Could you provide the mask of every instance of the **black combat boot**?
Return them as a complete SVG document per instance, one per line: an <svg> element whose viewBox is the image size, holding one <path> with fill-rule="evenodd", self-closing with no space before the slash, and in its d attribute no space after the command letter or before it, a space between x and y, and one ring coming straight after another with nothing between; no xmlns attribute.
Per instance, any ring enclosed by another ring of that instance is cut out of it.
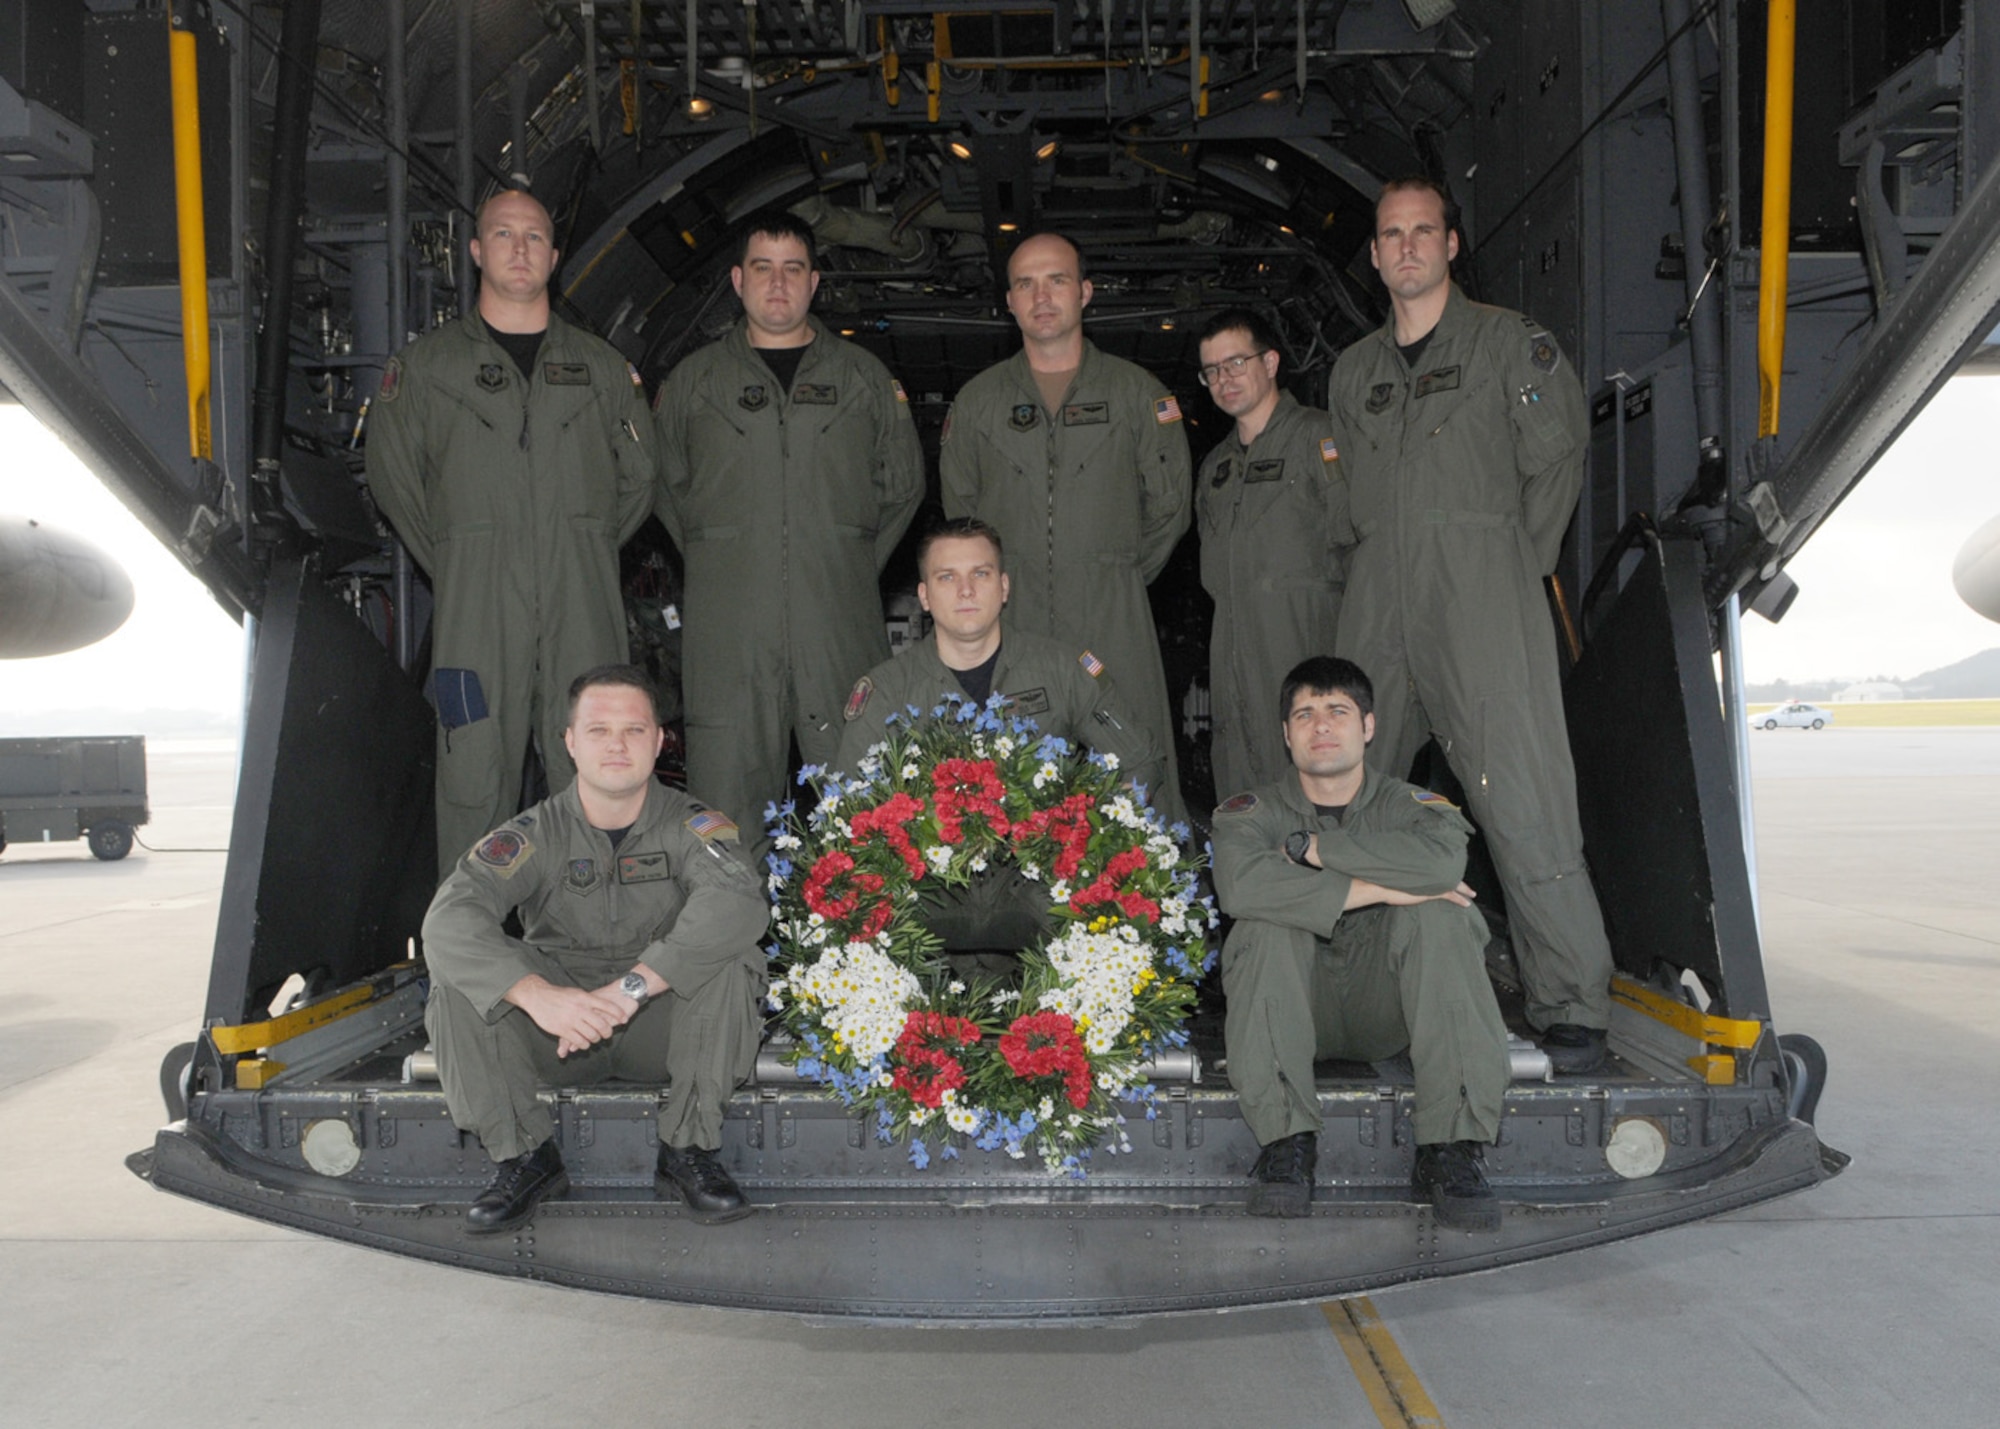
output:
<svg viewBox="0 0 2000 1429"><path fill-rule="evenodd" d="M1607 1061L1606 1031L1601 1029L1561 1023L1552 1025L1543 1033L1539 1045L1549 1058L1552 1069L1561 1075L1582 1075L1602 1070Z"/></svg>
<svg viewBox="0 0 2000 1429"><path fill-rule="evenodd" d="M656 1184L663 1193L670 1191L687 1205L695 1221L704 1224L717 1224L747 1215L753 1210L729 1173L716 1158L714 1151L700 1148L678 1148L662 1143L657 1160Z"/></svg>
<svg viewBox="0 0 2000 1429"><path fill-rule="evenodd" d="M1250 1174L1255 1183L1246 1204L1246 1214L1255 1216L1297 1218L1309 1215L1313 1190L1317 1151L1317 1138L1314 1132L1301 1132L1267 1144Z"/></svg>
<svg viewBox="0 0 2000 1429"><path fill-rule="evenodd" d="M465 1217L467 1232L485 1234L505 1230L528 1219L542 1199L564 1195L570 1184L555 1140L551 1138L532 1150L499 1163L494 1181L470 1204Z"/></svg>
<svg viewBox="0 0 2000 1429"><path fill-rule="evenodd" d="M1483 1167L1483 1146L1476 1141L1460 1141L1419 1145L1411 1184L1419 1198L1431 1202L1438 1225L1470 1231L1492 1232L1500 1230L1502 1217L1500 1202L1486 1179Z"/></svg>

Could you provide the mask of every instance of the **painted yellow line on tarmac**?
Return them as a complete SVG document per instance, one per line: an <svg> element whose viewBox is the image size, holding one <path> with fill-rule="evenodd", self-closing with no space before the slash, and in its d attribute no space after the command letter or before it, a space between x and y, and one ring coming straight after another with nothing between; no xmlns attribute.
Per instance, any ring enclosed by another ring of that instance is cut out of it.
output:
<svg viewBox="0 0 2000 1429"><path fill-rule="evenodd" d="M1429 1397L1369 1297L1355 1298L1323 1303L1321 1308L1383 1429L1445 1429L1441 1413Z"/></svg>

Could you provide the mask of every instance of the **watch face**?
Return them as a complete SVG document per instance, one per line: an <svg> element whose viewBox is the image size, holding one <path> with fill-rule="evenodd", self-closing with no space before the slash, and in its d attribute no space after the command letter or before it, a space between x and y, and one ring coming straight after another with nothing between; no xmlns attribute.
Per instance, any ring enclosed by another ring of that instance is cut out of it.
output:
<svg viewBox="0 0 2000 1429"><path fill-rule="evenodd" d="M627 974L620 982L621 991L626 995L638 1001L644 1001L648 995L645 979L637 972Z"/></svg>

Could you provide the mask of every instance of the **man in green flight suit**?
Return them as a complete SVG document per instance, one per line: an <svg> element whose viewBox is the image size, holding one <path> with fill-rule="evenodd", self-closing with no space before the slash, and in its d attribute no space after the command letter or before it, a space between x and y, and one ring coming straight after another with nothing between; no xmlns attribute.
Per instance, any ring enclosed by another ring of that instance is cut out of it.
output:
<svg viewBox="0 0 2000 1429"><path fill-rule="evenodd" d="M1347 660L1315 655L1287 674L1280 693L1281 731L1295 772L1221 803L1213 821L1214 873L1220 907L1236 920L1222 954L1228 1072L1246 1122L1262 1146L1246 1211L1254 1215L1309 1215L1321 1118L1312 1070L1316 1058L1379 1061L1407 1049L1415 1072L1413 1189L1432 1204L1438 1223L1468 1230L1498 1230L1501 1210L1482 1167L1483 1147L1496 1139L1509 1075L1506 1032L1484 965L1485 926L1462 879L1470 827L1449 801L1368 766L1364 756L1374 732L1373 692L1367 675Z"/></svg>
<svg viewBox="0 0 2000 1429"><path fill-rule="evenodd" d="M940 453L942 496L947 516L975 516L999 530L1013 556L1013 627L1093 649L1117 671L1140 718L1165 752L1166 774L1152 800L1172 822L1186 816L1174 753L1172 716L1146 586L1163 569L1190 520L1190 458L1175 396L1142 368L1103 353L1082 333L1082 313L1093 295L1077 246L1058 234L1039 234L1022 242L1009 259L1007 303L1024 337L1023 352L982 372L964 386L947 418Z"/></svg>
<svg viewBox="0 0 2000 1429"><path fill-rule="evenodd" d="M725 1101L755 1064L766 959L756 942L768 924L769 908L729 817L657 782L652 775L663 736L650 683L634 666L594 668L574 681L566 739L577 770L575 784L503 824L466 853L438 891L422 928L432 985L426 1017L452 1122L476 1135L496 1164L495 1179L467 1210L467 1230L482 1234L513 1227L569 1184L541 1087L591 1085L612 1078L667 1085L658 1120L657 1183L706 1224L747 1213L744 1197L717 1158ZM522 920L519 938L503 926L514 912Z"/></svg>
<svg viewBox="0 0 2000 1429"><path fill-rule="evenodd" d="M1378 201L1371 257L1391 296L1391 321L1344 352L1330 377L1329 399L1358 542L1351 556L1337 649L1372 672L1377 682L1380 765L1402 775L1427 737L1434 737L1459 780L1494 859L1525 992L1527 1016L1557 1071L1582 1074L1604 1064L1612 959L1598 902L1586 867L1544 575L1553 570L1582 482L1587 412L1579 383L1547 329L1513 311L1471 303L1449 279L1458 246L1441 189L1425 178L1389 184Z"/></svg>
<svg viewBox="0 0 2000 1429"><path fill-rule="evenodd" d="M875 667L855 683L845 708L845 726L834 768L853 773L887 732L884 722L915 707L926 722L944 695L956 693L981 706L994 694L1005 698L1007 715L1032 720L1041 733L1116 759L1118 768L1136 787L1155 788L1165 769L1164 754L1152 732L1135 719L1120 696L1103 662L1088 650L1001 624L1011 589L1000 533L976 518L958 518L926 533L918 549L919 601L935 622L932 638ZM930 927L953 948L1017 948L1048 928L1046 891L1013 873L984 877L930 916Z"/></svg>
<svg viewBox="0 0 2000 1429"><path fill-rule="evenodd" d="M477 311L418 340L389 362L380 386L367 445L367 478L374 500L433 583L432 692L438 715L436 817L440 877L480 836L520 808L525 751L536 741L551 788L561 788L574 774L563 742L566 676L578 668L627 658L626 624L618 568L618 549L644 520L652 500L653 466L639 375L611 346L551 314L547 288L557 259L548 211L526 193L506 191L483 204L469 253L482 274Z"/></svg>
<svg viewBox="0 0 2000 1429"><path fill-rule="evenodd" d="M808 311L819 281L810 227L789 212L770 210L748 219L740 261L731 274L745 311L742 324L678 364L655 396L655 417L661 453L657 511L686 559L683 648L689 787L756 820L786 793L790 745L795 737L805 763L827 765L839 744L841 702L857 676L889 653L878 579L925 494L922 450L904 389L874 356L828 332ZM751 843L759 853L767 846L760 828Z"/></svg>
<svg viewBox="0 0 2000 1429"><path fill-rule="evenodd" d="M1338 453L1327 414L1303 407L1277 385L1282 357L1266 321L1246 308L1218 312L1199 335L1200 379L1218 409L1235 420L1235 428L1205 458L1195 484L1202 581L1215 603L1209 656L1215 789L1227 794L1276 779L1289 766L1283 741L1268 716L1269 693L1292 666L1312 653L1333 649L1343 582L1343 557L1334 533L1345 530L1345 488L1339 479Z"/></svg>

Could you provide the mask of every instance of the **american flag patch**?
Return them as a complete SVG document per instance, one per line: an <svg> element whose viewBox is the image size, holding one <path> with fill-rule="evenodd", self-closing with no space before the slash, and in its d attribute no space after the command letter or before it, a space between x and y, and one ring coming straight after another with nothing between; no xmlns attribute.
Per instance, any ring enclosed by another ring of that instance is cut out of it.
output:
<svg viewBox="0 0 2000 1429"><path fill-rule="evenodd" d="M1181 421L1182 415L1175 397L1170 394L1156 400L1154 407L1157 424L1165 424Z"/></svg>
<svg viewBox="0 0 2000 1429"><path fill-rule="evenodd" d="M1329 464L1338 460L1339 456L1335 441L1331 438L1325 438L1320 444L1320 449L1323 462Z"/></svg>
<svg viewBox="0 0 2000 1429"><path fill-rule="evenodd" d="M892 379L892 386L896 399L900 402L907 404L908 400L907 394L905 389L899 380Z"/></svg>
<svg viewBox="0 0 2000 1429"><path fill-rule="evenodd" d="M1428 806L1456 810L1458 806L1441 794L1427 790L1412 790L1412 796L1415 802Z"/></svg>
<svg viewBox="0 0 2000 1429"><path fill-rule="evenodd" d="M643 390L643 381L636 366L628 362L627 369L632 385L637 389Z"/></svg>
<svg viewBox="0 0 2000 1429"><path fill-rule="evenodd" d="M1094 678L1100 676L1104 668L1103 663L1087 649L1078 656L1080 665Z"/></svg>
<svg viewBox="0 0 2000 1429"><path fill-rule="evenodd" d="M686 827L706 841L718 838L735 839L740 835L737 825L725 815L716 810L703 809L686 819Z"/></svg>

